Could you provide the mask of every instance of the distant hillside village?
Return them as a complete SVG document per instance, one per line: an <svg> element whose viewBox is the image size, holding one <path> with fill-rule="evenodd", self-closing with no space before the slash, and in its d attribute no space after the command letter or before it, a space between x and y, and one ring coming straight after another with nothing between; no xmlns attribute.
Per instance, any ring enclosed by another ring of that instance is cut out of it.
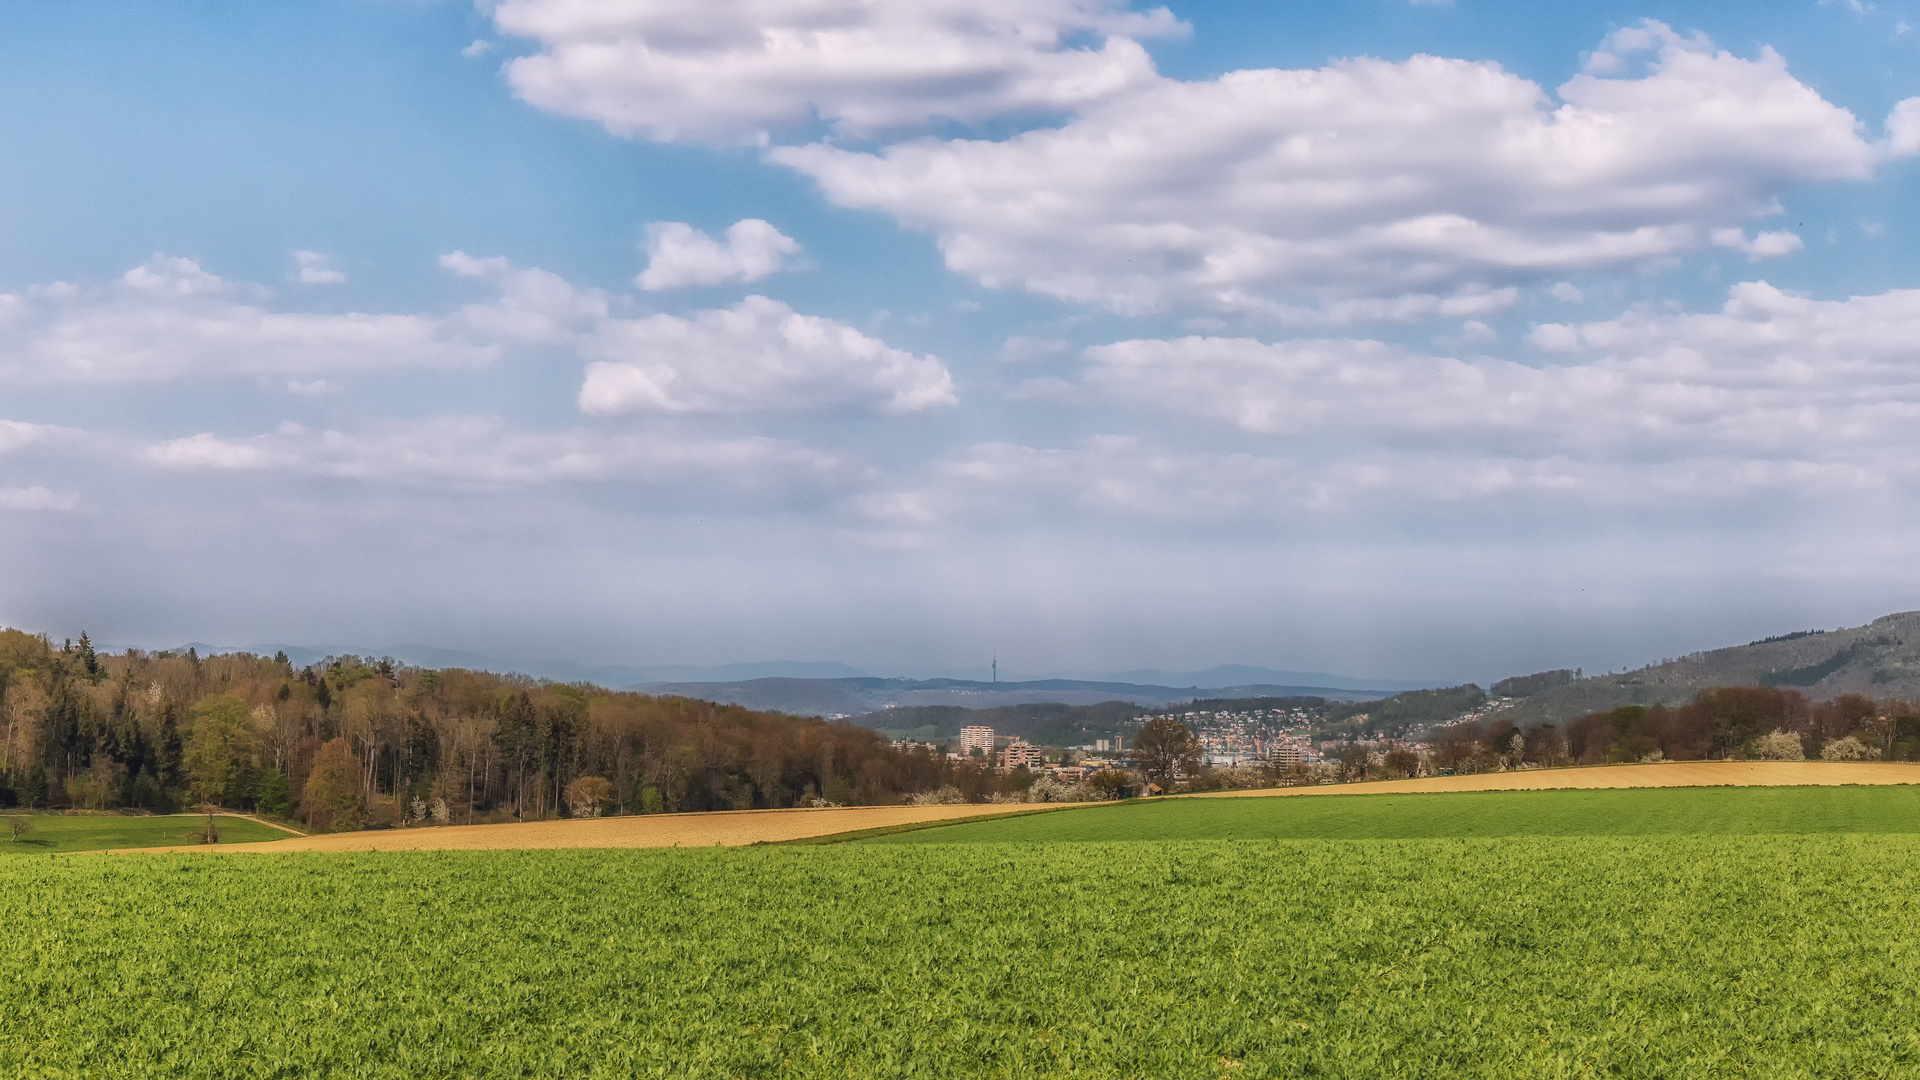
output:
<svg viewBox="0 0 1920 1080"><path fill-rule="evenodd" d="M980 710L943 706L903 707L834 722L696 700L457 669L430 670L369 657L333 657L299 668L283 656L94 650L87 636L55 646L46 636L0 630L0 805L99 811L208 807L250 811L323 829L408 827L614 814L901 803L1086 801L1181 790L1261 787L1591 764L1741 758L1920 761L1920 647L1920 615L1908 613L1851 630L1789 634L1626 673L1543 672L1494 683L1412 691L1365 702L1311 696L1202 700L1153 709L1119 700L1088 705L1030 704Z"/></svg>

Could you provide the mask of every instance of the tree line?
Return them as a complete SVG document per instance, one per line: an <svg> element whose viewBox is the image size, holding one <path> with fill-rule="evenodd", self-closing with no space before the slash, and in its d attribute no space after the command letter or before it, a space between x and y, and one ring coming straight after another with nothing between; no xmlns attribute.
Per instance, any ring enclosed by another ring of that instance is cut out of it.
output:
<svg viewBox="0 0 1920 1080"><path fill-rule="evenodd" d="M1706 689L1685 705L1629 705L1581 716L1563 725L1543 724L1522 729L1497 714L1484 720L1445 725L1428 732L1424 754L1402 745L1349 746L1331 766L1339 780L1493 771L1501 769L1657 761L1759 758L1920 761L1920 707L1903 700L1878 701L1856 693L1816 702L1800 691L1778 687L1735 686Z"/></svg>
<svg viewBox="0 0 1920 1080"><path fill-rule="evenodd" d="M224 807L303 819L316 828L344 829L431 820L458 823L552 818L560 816L897 803L916 793L953 789L969 801L983 801L1034 782L918 749L898 749L880 734L863 728L676 697L659 697L475 671L422 669L370 657L336 657L299 669L280 656L179 652L97 654L86 635L56 647L45 636L0 629L0 805L78 809Z"/></svg>

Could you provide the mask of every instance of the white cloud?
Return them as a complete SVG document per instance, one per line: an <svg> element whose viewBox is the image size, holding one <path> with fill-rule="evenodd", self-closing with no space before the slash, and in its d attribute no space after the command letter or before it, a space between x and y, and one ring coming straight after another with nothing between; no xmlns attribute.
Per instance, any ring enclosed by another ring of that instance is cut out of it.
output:
<svg viewBox="0 0 1920 1080"><path fill-rule="evenodd" d="M495 43L482 39L476 39L461 50L461 55L466 58L472 59L481 57L494 50Z"/></svg>
<svg viewBox="0 0 1920 1080"><path fill-rule="evenodd" d="M832 320L797 314L785 304L752 295L732 308L700 312L689 319L666 315L602 324L584 349L592 358L579 399L581 409L592 414L782 411L843 404L869 407L896 414L957 403L951 376L938 358L915 356Z"/></svg>
<svg viewBox="0 0 1920 1080"><path fill-rule="evenodd" d="M1584 292L1569 282L1561 281L1551 286L1549 293L1556 300L1569 303L1578 303L1584 301Z"/></svg>
<svg viewBox="0 0 1920 1080"><path fill-rule="evenodd" d="M1887 141L1887 152L1894 157L1905 157L1920 154L1920 97L1910 97L1897 103L1886 121Z"/></svg>
<svg viewBox="0 0 1920 1080"><path fill-rule="evenodd" d="M1803 250L1803 242L1800 236L1789 231L1762 231L1749 240L1741 228L1732 227L1712 230L1711 240L1714 245L1740 251L1748 255L1749 261L1755 261L1782 256Z"/></svg>
<svg viewBox="0 0 1920 1080"><path fill-rule="evenodd" d="M221 374L308 374L317 372L382 370L398 367L473 367L491 362L497 349L472 342L443 320L428 316L354 313L316 314L273 311L264 304L268 290L219 278L188 259L157 256L106 288L81 288L63 283L28 290L25 295L0 295L0 378L37 382L63 381L96 382L156 381Z"/></svg>
<svg viewBox="0 0 1920 1080"><path fill-rule="evenodd" d="M267 434L237 438L204 433L148 445L138 453L147 464L182 472L263 472L403 485L450 485L463 488L501 488L610 481L648 484L721 477L747 481L770 478L786 482L839 483L848 468L835 456L792 443L766 438L710 439L665 432L609 432L580 429L547 432L515 430L497 417L452 416L413 420L386 420L350 430L317 430L290 422Z"/></svg>
<svg viewBox="0 0 1920 1080"><path fill-rule="evenodd" d="M56 493L40 485L26 488L0 487L0 510L71 512L81 509L81 498L76 492Z"/></svg>
<svg viewBox="0 0 1920 1080"><path fill-rule="evenodd" d="M25 422L0 420L0 454L8 454L36 445L46 443L69 443L82 437L84 433L79 429Z"/></svg>
<svg viewBox="0 0 1920 1080"><path fill-rule="evenodd" d="M1065 111L1120 94L1153 78L1153 63L1134 38L1172 34L1184 29L1163 9L1132 14L1121 0L502 0L491 8L500 32L536 40L541 51L509 63L508 74L516 93L538 107L599 122L615 133L659 140L754 142L774 131L825 123L840 133L857 135L919 127L938 120L974 122L1021 114Z"/></svg>
<svg viewBox="0 0 1920 1080"><path fill-rule="evenodd" d="M781 270L786 257L801 252L801 245L762 219L742 219L727 229L725 246L685 222L656 222L648 225L646 248L650 256L648 266L634 281L641 289L652 291L700 285L758 281Z"/></svg>
<svg viewBox="0 0 1920 1080"><path fill-rule="evenodd" d="M471 256L463 251L455 251L440 256L439 263L442 267L460 276L477 278L505 272L509 267L509 261L503 256L486 257L484 258Z"/></svg>
<svg viewBox="0 0 1920 1080"><path fill-rule="evenodd" d="M1536 327L1532 340L1575 361L1545 368L1486 358L1470 361L1426 355L1380 342L1341 339L1270 344L1247 339L1203 338L1129 341L1088 349L1087 386L1130 406L1177 412L1263 435L1358 440L1370 448L1397 447L1456 453L1475 449L1522 461L1556 458L1621 466L1703 459L1856 470L1865 475L1920 480L1920 364L1920 289L1831 302L1794 297L1760 281L1734 286L1721 312L1702 314L1635 312L1610 321Z"/></svg>
<svg viewBox="0 0 1920 1080"><path fill-rule="evenodd" d="M1177 308L1259 313L1298 322L1407 317L1485 314L1446 307L1502 299L1510 282L1660 260L1704 247L1711 232L1778 212L1777 196L1797 184L1868 177L1883 153L1863 138L1854 117L1793 77L1773 50L1741 59L1651 21L1607 40L1595 68L1548 93L1497 65L1421 55L1400 63L1362 57L1315 70L1241 70L1207 82L1158 81L1118 99L1088 105L1068 124L1000 140L921 140L866 154L823 143L773 149L769 157L814 178L837 204L883 210L936 236L949 268L993 287L1018 287L1067 301L1131 313Z"/></svg>
<svg viewBox="0 0 1920 1080"><path fill-rule="evenodd" d="M440 266L462 277L495 280L501 292L497 299L465 306L458 317L465 326L485 337L541 344L575 344L594 325L610 316L610 300L602 290L578 287L552 272L537 268L513 268L506 257L475 258L460 250L440 256Z"/></svg>
<svg viewBox="0 0 1920 1080"><path fill-rule="evenodd" d="M303 250L295 252L295 258L298 266L297 279L301 284L337 284L347 281L345 273L331 266L331 256L316 252Z"/></svg>

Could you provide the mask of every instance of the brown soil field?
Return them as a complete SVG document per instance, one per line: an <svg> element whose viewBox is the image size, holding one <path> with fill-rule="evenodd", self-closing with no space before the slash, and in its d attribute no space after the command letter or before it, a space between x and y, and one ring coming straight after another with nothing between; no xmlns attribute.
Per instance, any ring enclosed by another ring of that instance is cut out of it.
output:
<svg viewBox="0 0 1920 1080"><path fill-rule="evenodd" d="M841 833L1033 809L1019 805L901 806L716 812L461 826L428 827L304 836L269 842L122 850L124 854L179 852L217 853L338 852L579 848L623 848L729 846L812 838Z"/></svg>
<svg viewBox="0 0 1920 1080"><path fill-rule="evenodd" d="M1195 793L1184 798L1299 796L1350 794L1715 786L1819 786L1920 784L1920 763L1845 762L1697 761L1530 770L1332 785Z"/></svg>

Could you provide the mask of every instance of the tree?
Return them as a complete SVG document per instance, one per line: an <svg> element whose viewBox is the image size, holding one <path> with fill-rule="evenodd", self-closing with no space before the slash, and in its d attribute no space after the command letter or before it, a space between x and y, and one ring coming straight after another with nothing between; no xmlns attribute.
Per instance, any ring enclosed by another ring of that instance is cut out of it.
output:
<svg viewBox="0 0 1920 1080"><path fill-rule="evenodd" d="M33 831L33 823L30 818L22 816L15 816L8 819L11 836L11 842L18 842Z"/></svg>
<svg viewBox="0 0 1920 1080"><path fill-rule="evenodd" d="M565 797L572 816L579 818L593 818L601 815L603 805L612 799L613 785L605 778L594 776L578 778L565 788Z"/></svg>
<svg viewBox="0 0 1920 1080"><path fill-rule="evenodd" d="M1389 774L1400 777L1410 778L1419 776L1421 764L1419 752L1403 747L1397 747L1386 752L1384 759L1384 768Z"/></svg>
<svg viewBox="0 0 1920 1080"><path fill-rule="evenodd" d="M1154 717L1142 725L1132 750L1132 756L1147 779L1168 791L1182 774L1190 775L1199 771L1202 755L1202 745L1185 724L1170 717Z"/></svg>
<svg viewBox="0 0 1920 1080"><path fill-rule="evenodd" d="M89 679L97 679L100 673L97 657L87 633L83 631L78 643L77 652L83 668Z"/></svg>
<svg viewBox="0 0 1920 1080"><path fill-rule="evenodd" d="M362 806L360 780L360 764L353 754L348 739L337 737L323 744L314 759L313 769L307 780L303 796L303 808L309 826L328 831L348 831L360 827Z"/></svg>
<svg viewBox="0 0 1920 1080"><path fill-rule="evenodd" d="M255 806L262 813L275 816L284 816L289 812L291 800L288 778L279 769L270 767L261 774L255 790Z"/></svg>
<svg viewBox="0 0 1920 1080"><path fill-rule="evenodd" d="M252 718L246 702L233 694L222 694L203 701L192 709L192 726L186 749L185 764L190 792L196 802L211 805L241 802L237 781L243 774L241 756L250 754L252 747Z"/></svg>
<svg viewBox="0 0 1920 1080"><path fill-rule="evenodd" d="M1843 738L1831 741L1822 748L1820 756L1823 760L1844 761L1870 760L1878 756L1877 752L1865 744L1855 736L1850 735Z"/></svg>
<svg viewBox="0 0 1920 1080"><path fill-rule="evenodd" d="M1783 730L1776 730L1755 740L1754 747L1756 755L1763 759L1796 761L1805 760L1805 751L1799 735Z"/></svg>

